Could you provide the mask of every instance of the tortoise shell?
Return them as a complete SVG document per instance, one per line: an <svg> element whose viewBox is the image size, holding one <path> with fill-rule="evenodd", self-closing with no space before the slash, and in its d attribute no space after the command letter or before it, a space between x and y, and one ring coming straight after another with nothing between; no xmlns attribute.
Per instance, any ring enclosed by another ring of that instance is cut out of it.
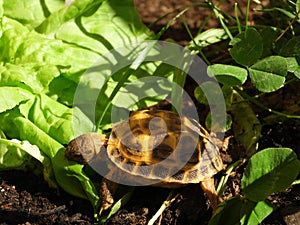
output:
<svg viewBox="0 0 300 225"><path fill-rule="evenodd" d="M113 125L111 133L109 137L95 133L89 133L80 136L71 141L66 150L65 154L68 159L83 163L88 163L94 161L101 160L101 153L105 152L112 163L115 166L120 170L128 174L141 177L145 179L159 181L163 185L197 183L211 177L223 168L223 164L219 152L219 147L214 142L214 138L195 120L180 116L174 112L162 110L142 110L133 113L127 120Z"/></svg>

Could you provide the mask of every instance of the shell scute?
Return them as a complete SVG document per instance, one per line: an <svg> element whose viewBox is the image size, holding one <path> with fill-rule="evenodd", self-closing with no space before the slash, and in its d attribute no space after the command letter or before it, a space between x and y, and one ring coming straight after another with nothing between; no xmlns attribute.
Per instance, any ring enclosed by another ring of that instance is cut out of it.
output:
<svg viewBox="0 0 300 225"><path fill-rule="evenodd" d="M208 177L212 177L216 173L222 169L222 161L220 157L218 147L211 142L208 132L196 121L192 120L185 117L181 118L175 113L169 111L153 110L155 111L143 110L132 114L129 119L116 125L113 130L108 142L118 143L113 145L108 145L107 151L110 158L120 169L132 175L142 176L147 179L157 179L161 180L165 183L197 183ZM131 159L128 161L120 160L122 159Z"/></svg>

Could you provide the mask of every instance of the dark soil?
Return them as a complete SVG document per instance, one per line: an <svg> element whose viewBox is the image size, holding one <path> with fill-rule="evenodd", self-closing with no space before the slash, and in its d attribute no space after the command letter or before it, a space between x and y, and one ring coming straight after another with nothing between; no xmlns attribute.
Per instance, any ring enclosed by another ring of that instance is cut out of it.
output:
<svg viewBox="0 0 300 225"><path fill-rule="evenodd" d="M93 209L88 201L76 198L67 194L63 191L49 188L41 176L17 171L0 172L0 225L9 224L43 224L47 225L54 224L93 224ZM204 194L199 185L189 185L174 191L179 195L163 213L160 224L167 225L196 225L207 224L211 216L211 210L208 205ZM110 225L124 224L132 225L145 225L160 207L169 194L171 190L152 187L137 187L127 205L123 208L105 224ZM279 123L267 122L263 127L260 143L260 148L273 147L289 147L295 150L300 159L300 121L283 120ZM274 193L268 200L278 208L261 224L268 225L293 225L300 224L300 189L299 185L280 193ZM144 23L148 25L165 14L173 10L199 1L193 0L178 1L174 0L165 1L155 0L137 0L136 4ZM299 83L292 87L294 93L289 91L285 88L274 96L269 94L265 98L265 102L270 107L279 110L289 110L289 106L293 105L299 101L299 93L300 87ZM186 13L184 17L192 32L196 32L201 23L209 13L206 9L193 8ZM161 39L171 38L183 45L188 42L189 38L183 25L179 20L164 35ZM238 168L229 179L225 198L240 193L239 186L243 168ZM158 22L152 29L157 32L171 19L173 14ZM227 1L223 9L232 12L234 1ZM269 114L261 111L253 106L261 120ZM211 20L207 27L218 27L216 20ZM234 140L232 140L229 148L236 148ZM244 7L246 1L240 1L241 7ZM251 19L255 18L251 13Z"/></svg>

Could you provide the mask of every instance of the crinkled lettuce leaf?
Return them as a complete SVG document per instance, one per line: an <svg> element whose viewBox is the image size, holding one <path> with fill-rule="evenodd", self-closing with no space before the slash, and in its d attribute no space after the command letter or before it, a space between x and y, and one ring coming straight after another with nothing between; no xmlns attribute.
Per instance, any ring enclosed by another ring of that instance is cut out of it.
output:
<svg viewBox="0 0 300 225"><path fill-rule="evenodd" d="M11 151L7 154L12 154L10 161L12 164L16 158L16 164L14 169L20 169L20 154L27 156L28 154L39 160L49 172L46 174L53 174L57 183L66 191L76 196L89 199L95 208L96 209L98 205L98 193L90 179L84 174L82 165L71 163L64 156L64 145L55 139L57 136L52 137L47 127L43 127L46 121L52 122L53 126L58 126L57 131L66 132L65 136L60 139L69 137L69 141L74 137L73 133L73 129L69 129L71 127L72 120L66 120L64 117L68 118L69 115L73 110L55 101L46 96L38 96L37 94L35 100L22 103L19 106L0 114L0 128L7 136L21 140L28 140L30 144L38 147L41 155L48 159L47 161L43 160L39 157L36 157L36 148L29 149L19 148L16 153ZM92 123L87 119L82 119L80 125L82 127L84 123L88 123L84 126L87 127ZM1 163L0 169L8 169L5 165L7 159L7 156ZM50 183L55 183L50 175L47 181ZM70 126L61 126L63 120ZM12 144L6 141L6 150ZM43 107L46 103L49 108L37 107L38 104ZM35 112L28 116L31 109ZM40 116L47 112L46 117ZM53 106L53 110L47 111ZM85 117L83 113L81 117ZM14 167L10 166L10 170ZM25 158L26 162L29 161Z"/></svg>
<svg viewBox="0 0 300 225"><path fill-rule="evenodd" d="M3 86L4 87L0 87L0 113L11 109L18 105L22 102L28 100L33 97L32 93L28 91L25 89L17 87Z"/></svg>
<svg viewBox="0 0 300 225"><path fill-rule="evenodd" d="M133 0L76 0L72 1L52 0L0 0L0 127L1 133L0 146L0 170L11 169L25 169L36 161L42 165L45 179L54 186L56 182L64 190L76 196L89 199L95 208L95 212L99 205L98 192L91 181L83 171L83 166L67 160L64 156L65 146L69 141L80 134L94 130L95 121L93 115L89 115L89 106L95 102L93 109L99 117L106 106L112 102L114 90L118 90L127 95L129 99L136 99L136 94L131 95L132 89L144 87L149 83L138 79L157 73L160 63L145 63L136 70L128 69L140 52L134 53L134 44L151 38L152 34L142 23L135 8ZM158 101L166 96L171 87L167 87L163 81L158 85L152 84L163 91L151 91L152 102ZM74 104L73 99L79 93L82 97ZM104 124L111 123L106 112ZM122 101L120 107L129 105ZM106 55L114 49L114 54ZM136 85L132 85L136 80L140 80ZM143 90L144 95L148 95L147 90ZM165 78L171 77L167 72ZM143 106L148 106L146 101Z"/></svg>

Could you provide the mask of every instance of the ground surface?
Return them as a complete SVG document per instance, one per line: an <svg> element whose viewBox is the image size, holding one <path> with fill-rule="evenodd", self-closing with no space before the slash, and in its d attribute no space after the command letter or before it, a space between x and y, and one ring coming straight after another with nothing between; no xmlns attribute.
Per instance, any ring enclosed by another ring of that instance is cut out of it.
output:
<svg viewBox="0 0 300 225"><path fill-rule="evenodd" d="M88 201L83 200L72 197L60 190L60 193L48 187L41 177L37 177L31 173L25 173L16 171L0 172L0 225L11 224L93 224L93 210ZM189 185L175 191L180 194L164 212L161 223L165 225L198 225L207 224L212 212L207 205L205 195L198 185ZM159 208L171 190L151 187L137 187L129 203L106 223L107 225L128 224L147 224L147 222ZM268 199L279 208L265 220L263 224L288 225L298 224L296 220L300 221L300 190L299 185L280 193L276 193ZM285 146L294 149L300 159L300 121L284 121L284 122L264 126L260 142L260 148ZM138 0L137 5L144 23L149 24L175 8L194 3L199 1L187 0L182 1L174 0L163 1L155 0ZM266 102L269 107L281 110L298 101L300 84L298 83L281 91L275 95L266 95ZM194 33L209 12L200 8L194 8L185 14L185 20ZM187 33L184 29L182 23L176 22L163 38L171 38L182 44L186 44L189 40ZM239 192L239 186L242 168L230 178L227 193ZM169 21L171 17L167 17L151 29L158 31ZM224 8L230 12L232 8L232 2L228 1ZM213 20L207 26L217 27L217 22ZM265 112L258 110L258 116L265 117ZM246 1L239 1L243 7ZM286 89L295 91L290 92Z"/></svg>

